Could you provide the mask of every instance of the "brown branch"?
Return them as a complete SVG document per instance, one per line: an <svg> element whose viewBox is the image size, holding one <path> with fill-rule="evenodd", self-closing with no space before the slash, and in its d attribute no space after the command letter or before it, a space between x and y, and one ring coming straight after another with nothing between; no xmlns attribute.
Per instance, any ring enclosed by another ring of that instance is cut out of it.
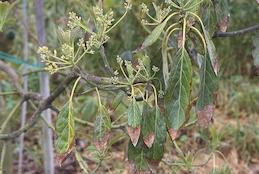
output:
<svg viewBox="0 0 259 174"><path fill-rule="evenodd" d="M213 36L213 38L222 37L228 37L239 36L250 32L254 32L258 30L259 30L259 24L246 28L236 31L228 32L215 32Z"/></svg>
<svg viewBox="0 0 259 174"><path fill-rule="evenodd" d="M79 76L74 73L70 73L67 78L52 92L50 96L45 99L41 101L37 109L33 114L28 123L22 128L18 130L11 133L5 134L0 134L0 140L9 140L15 138L21 134L27 131L35 125L40 117L40 115L44 110L48 109L52 102L64 91L67 86L71 83Z"/></svg>

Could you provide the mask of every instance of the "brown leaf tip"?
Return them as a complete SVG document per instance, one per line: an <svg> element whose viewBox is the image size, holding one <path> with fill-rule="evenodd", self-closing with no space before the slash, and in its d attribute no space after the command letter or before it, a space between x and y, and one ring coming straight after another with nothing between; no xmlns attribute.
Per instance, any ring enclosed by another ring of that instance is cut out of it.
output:
<svg viewBox="0 0 259 174"><path fill-rule="evenodd" d="M169 128L168 131L169 134L173 142L177 137L178 139L179 134L178 131L177 131L174 129L173 128Z"/></svg>
<svg viewBox="0 0 259 174"><path fill-rule="evenodd" d="M155 137L154 133L151 133L149 134L143 138L144 140L144 142L148 148L151 148L154 142L155 138Z"/></svg>
<svg viewBox="0 0 259 174"><path fill-rule="evenodd" d="M106 133L103 138L94 140L94 144L97 150L100 151L106 148L107 145L110 138L110 133Z"/></svg>
<svg viewBox="0 0 259 174"><path fill-rule="evenodd" d="M140 125L138 126L135 128L134 128L130 126L127 127L127 131L129 136L130 136L131 141L134 146L136 146L138 142L140 135L141 130Z"/></svg>
<svg viewBox="0 0 259 174"><path fill-rule="evenodd" d="M212 120L214 114L215 106L213 105L208 105L204 107L203 110L198 111L197 114L198 119L198 123L200 127L204 128L208 127L209 124Z"/></svg>

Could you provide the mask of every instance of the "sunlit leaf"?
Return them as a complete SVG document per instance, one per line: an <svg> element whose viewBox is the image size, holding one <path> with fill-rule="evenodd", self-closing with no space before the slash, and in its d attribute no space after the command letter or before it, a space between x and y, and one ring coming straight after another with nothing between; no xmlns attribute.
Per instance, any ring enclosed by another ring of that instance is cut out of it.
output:
<svg viewBox="0 0 259 174"><path fill-rule="evenodd" d="M99 109L94 125L94 143L97 149L100 150L104 149L105 148L110 137L111 123L111 121L108 112L104 106L102 104L100 107L99 105Z"/></svg>
<svg viewBox="0 0 259 174"><path fill-rule="evenodd" d="M213 102L215 90L217 89L217 81L218 83L217 77L213 70L212 66L208 57L207 55L204 59L203 57L203 62L202 66L200 70L200 78L201 76L200 85L199 94L196 106L197 110L198 120L199 125L203 127L209 126L208 125L211 120L213 116L214 110L214 106Z"/></svg>
<svg viewBox="0 0 259 174"><path fill-rule="evenodd" d="M175 138L172 133L171 135L170 133L173 131L177 131L184 124L185 120L185 113L190 103L191 82L192 80L192 69L191 62L189 56L187 52L184 48L180 49L179 49L177 53L173 59L172 65L168 83L168 87L166 91L165 100L165 106L166 122L168 130L170 135L172 139L176 139Z"/></svg>
<svg viewBox="0 0 259 174"><path fill-rule="evenodd" d="M56 123L56 127L57 139L55 145L56 149L59 154L64 154L70 151L71 147L73 146L75 133L74 130L74 122L73 109L72 104L68 102L69 103L66 103L58 115L58 117Z"/></svg>

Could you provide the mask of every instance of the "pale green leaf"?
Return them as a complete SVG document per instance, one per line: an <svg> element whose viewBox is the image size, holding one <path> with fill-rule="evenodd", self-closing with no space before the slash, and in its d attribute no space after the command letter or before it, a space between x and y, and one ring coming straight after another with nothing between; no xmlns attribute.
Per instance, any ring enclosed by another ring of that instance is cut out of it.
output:
<svg viewBox="0 0 259 174"><path fill-rule="evenodd" d="M74 142L74 138L75 134L74 129L75 125L74 124L74 120L72 104L70 103L66 103L58 115L58 117L56 123L56 127L57 139L55 145L57 152L61 154L67 153L71 148Z"/></svg>
<svg viewBox="0 0 259 174"><path fill-rule="evenodd" d="M184 124L185 120L185 113L190 103L191 82L192 80L192 68L190 59L188 54L186 50L182 48L178 50L178 51L173 59L171 70L168 83L168 87L166 91L165 100L165 108L166 120L167 128L176 131Z"/></svg>
<svg viewBox="0 0 259 174"><path fill-rule="evenodd" d="M130 105L128 109L128 125L134 128L138 127L141 123L142 118L141 115L141 111L137 102L135 98L133 98Z"/></svg>

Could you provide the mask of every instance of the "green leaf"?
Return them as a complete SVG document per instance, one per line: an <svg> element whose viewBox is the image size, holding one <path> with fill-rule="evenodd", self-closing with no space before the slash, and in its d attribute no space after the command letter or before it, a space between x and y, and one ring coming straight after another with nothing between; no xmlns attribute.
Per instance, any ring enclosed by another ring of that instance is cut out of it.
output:
<svg viewBox="0 0 259 174"><path fill-rule="evenodd" d="M132 144L135 146L137 145L140 134L140 129L141 131L140 125L142 120L141 113L138 103L137 103L135 98L133 98L131 103L128 109L128 124L127 131L129 136L130 136Z"/></svg>
<svg viewBox="0 0 259 174"><path fill-rule="evenodd" d="M146 147L151 148L154 142L155 138L155 120L156 114L155 109L149 106L149 104L145 102L143 109L143 113L142 115L143 119L141 128L141 132L143 137L144 143L148 146Z"/></svg>
<svg viewBox="0 0 259 174"><path fill-rule="evenodd" d="M141 140L135 148L130 142L128 145L128 158L130 162L133 162L134 168L138 171L148 171L149 169L148 162L146 158L146 155L147 149Z"/></svg>
<svg viewBox="0 0 259 174"><path fill-rule="evenodd" d="M96 118L94 125L94 143L97 149L100 150L104 149L106 146L110 136L111 125L111 121L107 110L106 109L102 104L99 108L99 111Z"/></svg>
<svg viewBox="0 0 259 174"><path fill-rule="evenodd" d="M74 135L75 137L74 126L75 128L74 121L73 110L72 103L69 103L69 102L65 104L59 114L56 122L56 127L57 139L55 145L57 152L61 154L67 153L71 148L74 142Z"/></svg>
<svg viewBox="0 0 259 174"><path fill-rule="evenodd" d="M206 3L201 9L201 16L203 23L205 27L208 31L210 36L212 36L215 32L217 29L217 24L216 26L217 22L216 15L214 11L214 7L212 2L210 1Z"/></svg>
<svg viewBox="0 0 259 174"><path fill-rule="evenodd" d="M214 107L213 103L214 95L215 90L216 92L218 80L216 75L213 70L211 63L207 55L204 59L203 57L203 62L202 66L200 70L200 78L201 76L198 98L196 106L197 110L198 119L198 123L203 127L206 127L209 123L213 117Z"/></svg>
<svg viewBox="0 0 259 174"><path fill-rule="evenodd" d="M4 2L0 1L0 33L3 29L3 27L7 19L7 17L11 9L15 4L15 3L10 4L10 3L6 1Z"/></svg>
<svg viewBox="0 0 259 174"><path fill-rule="evenodd" d="M177 138L172 134L172 131L177 131L184 124L185 120L185 113L190 103L191 82L192 80L192 68L190 59L188 54L186 50L182 48L178 50L178 51L173 59L171 70L168 83L168 87L166 91L165 100L165 106L166 122L169 133L172 139L173 139Z"/></svg>
<svg viewBox="0 0 259 174"><path fill-rule="evenodd" d="M166 139L167 134L166 129L165 121L163 116L161 116L161 114L160 110L158 106L156 106L154 113L155 118L154 119L154 126L150 126L153 127L154 127L154 131L155 137L153 145L148 151L147 154L147 158L153 160L160 161L162 158L164 154L164 143Z"/></svg>
<svg viewBox="0 0 259 174"><path fill-rule="evenodd" d="M134 128L138 127L140 125L142 117L141 119L141 111L137 102L135 98L133 97L130 105L128 109L128 125Z"/></svg>
<svg viewBox="0 0 259 174"><path fill-rule="evenodd" d="M163 31L166 25L168 20L164 20L164 22L163 22L156 27L155 28L148 36L142 44L140 49L143 49L150 46L156 42Z"/></svg>

